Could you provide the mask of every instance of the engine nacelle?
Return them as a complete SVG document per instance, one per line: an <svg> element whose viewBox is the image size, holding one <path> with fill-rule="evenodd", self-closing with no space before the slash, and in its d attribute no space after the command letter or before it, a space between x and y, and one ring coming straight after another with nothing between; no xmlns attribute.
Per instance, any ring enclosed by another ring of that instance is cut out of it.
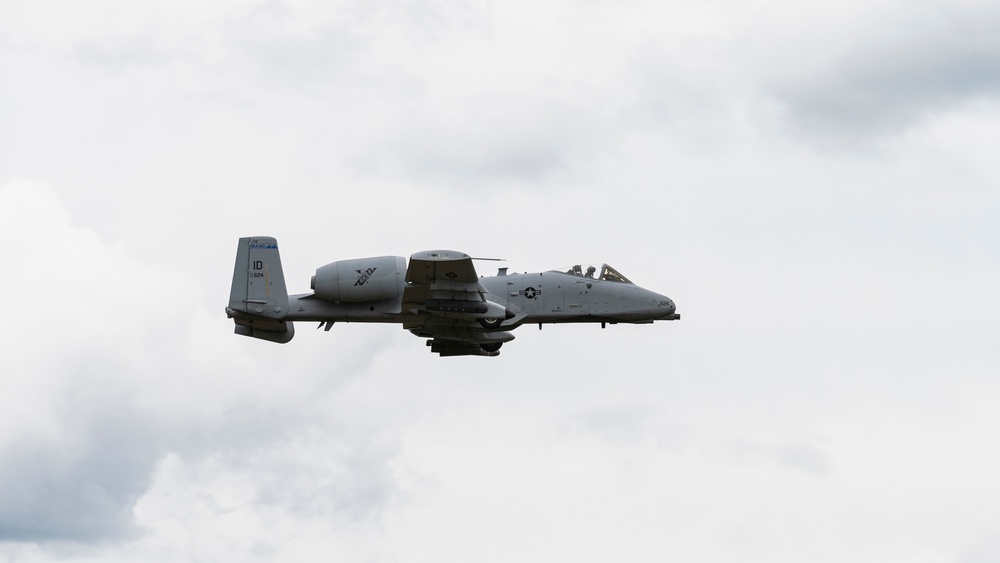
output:
<svg viewBox="0 0 1000 563"><path fill-rule="evenodd" d="M406 262L403 257L393 256L378 257L347 260L330 263L318 269L312 279L311 287L320 299L337 302L354 302L392 299L400 296L405 284Z"/></svg>

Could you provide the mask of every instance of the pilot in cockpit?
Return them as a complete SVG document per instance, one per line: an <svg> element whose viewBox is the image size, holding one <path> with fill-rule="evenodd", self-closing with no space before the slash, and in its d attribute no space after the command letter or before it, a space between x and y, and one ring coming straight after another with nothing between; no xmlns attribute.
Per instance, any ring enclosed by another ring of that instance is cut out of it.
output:
<svg viewBox="0 0 1000 563"><path fill-rule="evenodd" d="M588 278L594 278L594 274L596 270L595 266L590 265L592 266L588 266L587 271L585 277Z"/></svg>

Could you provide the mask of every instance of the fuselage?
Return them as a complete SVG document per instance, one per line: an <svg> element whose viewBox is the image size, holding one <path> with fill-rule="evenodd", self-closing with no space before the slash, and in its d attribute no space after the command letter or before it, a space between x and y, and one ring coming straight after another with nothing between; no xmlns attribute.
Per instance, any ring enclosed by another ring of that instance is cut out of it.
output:
<svg viewBox="0 0 1000 563"><path fill-rule="evenodd" d="M484 278L480 281L489 290L491 298L513 310L525 314L525 323L550 322L638 322L669 319L675 314L675 305L669 298L632 284L583 277L556 271L538 273L514 274Z"/></svg>
<svg viewBox="0 0 1000 563"><path fill-rule="evenodd" d="M480 283L488 292L484 297L509 312L501 327L508 330L527 323L611 322L641 323L678 318L673 301L669 298L630 283L589 278L556 271L502 275L480 278ZM402 323L418 322L422 315L419 311L403 310L403 290L406 282L400 282L399 298L347 303L332 302L318 298L315 294L290 295L287 320L343 322Z"/></svg>

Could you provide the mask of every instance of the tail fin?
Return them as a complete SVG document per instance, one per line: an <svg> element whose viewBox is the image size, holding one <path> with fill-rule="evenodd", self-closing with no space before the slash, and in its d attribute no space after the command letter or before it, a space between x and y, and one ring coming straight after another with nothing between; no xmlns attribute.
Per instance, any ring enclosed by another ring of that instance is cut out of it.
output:
<svg viewBox="0 0 1000 563"><path fill-rule="evenodd" d="M293 324L284 320L288 310L288 297L283 275L276 239L271 237L244 237L239 240L227 315L236 322L235 332L242 335L280 343L285 343L291 340L294 334Z"/></svg>

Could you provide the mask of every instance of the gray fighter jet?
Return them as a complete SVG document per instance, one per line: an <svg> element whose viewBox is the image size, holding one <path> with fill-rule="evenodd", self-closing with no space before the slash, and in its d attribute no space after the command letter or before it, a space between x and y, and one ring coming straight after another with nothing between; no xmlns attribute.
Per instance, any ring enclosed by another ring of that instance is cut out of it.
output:
<svg viewBox="0 0 1000 563"><path fill-rule="evenodd" d="M679 320L673 300L637 286L609 265L576 265L569 268L536 273L509 273L502 267L495 277L478 277L470 255L448 250L425 251L411 255L408 266L404 257L386 256L338 261L321 267L312 278L312 294L287 295L276 238L246 237L239 240L227 316L235 320L235 333L278 343L290 342L294 334L293 321L313 321L328 331L335 322L400 323L418 337L427 338L431 351L442 356L476 355L497 356L501 345L514 339L510 331L524 324L595 322L604 326L619 323L647 324L657 320Z"/></svg>

